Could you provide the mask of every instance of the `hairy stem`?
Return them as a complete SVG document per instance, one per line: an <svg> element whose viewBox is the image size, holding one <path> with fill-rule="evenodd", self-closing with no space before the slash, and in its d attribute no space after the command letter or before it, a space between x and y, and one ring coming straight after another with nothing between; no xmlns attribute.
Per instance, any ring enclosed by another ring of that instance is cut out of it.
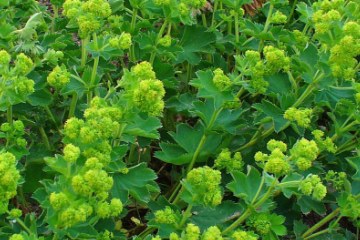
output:
<svg viewBox="0 0 360 240"><path fill-rule="evenodd" d="M179 229L181 229L183 225L184 225L186 221L191 215L191 211L193 206L190 203L186 209L186 210L183 214L182 218L179 224Z"/></svg>
<svg viewBox="0 0 360 240"><path fill-rule="evenodd" d="M12 124L13 122L13 112L12 105L8 105L7 110L7 120L9 124Z"/></svg>
<svg viewBox="0 0 360 240"><path fill-rule="evenodd" d="M43 142L47 150L51 151L51 145L50 145L48 137L43 127L39 127L40 134L43 140Z"/></svg>
<svg viewBox="0 0 360 240"><path fill-rule="evenodd" d="M320 221L316 224L314 225L305 232L302 236L302 238L306 238L307 237L318 229L324 225L339 214L340 212L340 208L338 208L336 209Z"/></svg>
<svg viewBox="0 0 360 240"><path fill-rule="evenodd" d="M76 107L78 99L78 96L76 92L73 92L71 102L69 111L68 118L72 118L75 114Z"/></svg>
<svg viewBox="0 0 360 240"><path fill-rule="evenodd" d="M82 68L85 67L87 59L87 55L86 46L89 40L89 37L85 37L87 38L81 40L81 51L82 49L81 56L81 66Z"/></svg>

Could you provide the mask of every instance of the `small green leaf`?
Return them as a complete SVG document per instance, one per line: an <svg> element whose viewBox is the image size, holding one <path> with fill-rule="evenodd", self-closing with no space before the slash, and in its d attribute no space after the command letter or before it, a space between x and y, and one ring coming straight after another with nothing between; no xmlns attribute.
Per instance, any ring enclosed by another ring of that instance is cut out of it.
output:
<svg viewBox="0 0 360 240"><path fill-rule="evenodd" d="M124 130L124 134L126 134L138 137L143 137L155 139L159 139L159 134L157 130L158 129L162 126L160 121L158 118L151 116L145 117L143 118L137 114L133 116L132 122L127 125Z"/></svg>
<svg viewBox="0 0 360 240"><path fill-rule="evenodd" d="M266 100L264 100L260 103L254 104L254 108L258 110L263 112L266 115L271 117L273 121L275 130L276 132L280 132L283 128L285 126L289 123L288 120L284 119L283 117L284 111L275 105L271 102Z"/></svg>
<svg viewBox="0 0 360 240"><path fill-rule="evenodd" d="M298 199L297 204L300 206L302 213L307 214L311 212L311 211L315 211L317 213L321 215L326 213L326 211L325 207L323 203L315 200L308 196L302 196Z"/></svg>
<svg viewBox="0 0 360 240"><path fill-rule="evenodd" d="M262 178L260 173L253 167L249 166L247 174L237 171L232 172L233 181L228 184L227 187L235 196L244 199L247 204L251 203L256 195L261 184ZM264 188L260 189L260 193L264 193ZM260 196L261 194L257 195Z"/></svg>

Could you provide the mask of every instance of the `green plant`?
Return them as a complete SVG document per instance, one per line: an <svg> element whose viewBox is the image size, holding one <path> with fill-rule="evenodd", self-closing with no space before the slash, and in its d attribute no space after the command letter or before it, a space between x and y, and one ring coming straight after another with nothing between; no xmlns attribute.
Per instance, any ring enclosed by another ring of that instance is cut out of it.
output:
<svg viewBox="0 0 360 240"><path fill-rule="evenodd" d="M360 25L359 0L335 0L301 1L270 0L261 4L247 0L64 0L34 1L3 0L0 6L0 239L22 240L51 239L203 239L267 240L286 239L359 239L360 180L359 123L360 86L359 81Z"/></svg>

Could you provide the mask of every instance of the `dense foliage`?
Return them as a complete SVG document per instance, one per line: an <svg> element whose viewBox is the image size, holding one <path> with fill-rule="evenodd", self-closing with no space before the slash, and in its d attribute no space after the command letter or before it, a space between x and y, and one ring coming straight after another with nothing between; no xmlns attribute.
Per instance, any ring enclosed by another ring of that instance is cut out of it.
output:
<svg viewBox="0 0 360 240"><path fill-rule="evenodd" d="M246 0L56 0L45 1L24 0L0 0L0 239L22 240L51 239L132 239L211 240L232 239L236 240L309 239L359 239L360 217L360 84L359 80L360 30L360 0L321 0L317 1L271 0L265 2Z"/></svg>

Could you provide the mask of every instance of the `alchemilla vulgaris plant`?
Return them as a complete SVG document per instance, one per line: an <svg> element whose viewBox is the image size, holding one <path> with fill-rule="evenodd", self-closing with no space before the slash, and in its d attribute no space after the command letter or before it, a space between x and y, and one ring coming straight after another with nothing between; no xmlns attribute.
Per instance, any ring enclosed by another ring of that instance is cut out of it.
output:
<svg viewBox="0 0 360 240"><path fill-rule="evenodd" d="M275 240L280 239L315 240L334 239L360 239L360 132L360 0L322 0L312 1L290 0L64 0L1 0L0 8L0 239L20 240L107 239L162 240Z"/></svg>

